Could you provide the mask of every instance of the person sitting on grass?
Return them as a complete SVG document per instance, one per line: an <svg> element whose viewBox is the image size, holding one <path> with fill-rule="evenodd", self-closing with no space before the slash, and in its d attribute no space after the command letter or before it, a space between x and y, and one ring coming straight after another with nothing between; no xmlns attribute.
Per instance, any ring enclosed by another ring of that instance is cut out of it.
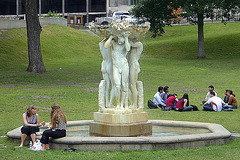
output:
<svg viewBox="0 0 240 160"><path fill-rule="evenodd" d="M190 111L194 108L191 106L189 106L189 98L187 93L184 93L183 97L179 99L176 105L175 111Z"/></svg>
<svg viewBox="0 0 240 160"><path fill-rule="evenodd" d="M225 105L224 101L220 98L215 95L215 92L211 91L213 92L210 92L210 99L208 101L201 105L203 105L203 111L214 111L218 112L222 111L223 105Z"/></svg>
<svg viewBox="0 0 240 160"><path fill-rule="evenodd" d="M42 135L42 137L40 141L42 143L42 147L41 151L48 150L50 149L49 144L49 137L55 138L59 138L67 136L66 135L66 130L67 118L63 111L61 110L59 105L58 104L54 104L50 107L52 108L51 115L51 125L48 130L45 130Z"/></svg>
<svg viewBox="0 0 240 160"><path fill-rule="evenodd" d="M39 119L39 115L36 112L36 106L32 105L31 105L27 108L27 112L26 112L22 114L23 126L21 129L21 142L19 147L23 147L24 142L28 135L29 136L30 136L32 141L32 145L34 145L36 138L36 132L38 132L40 126L45 125L45 122L40 123Z"/></svg>
<svg viewBox="0 0 240 160"><path fill-rule="evenodd" d="M217 92L215 91L214 90L214 86L213 85L209 85L208 90L209 88L209 91L206 96L205 99L205 101L201 101L203 102L199 105L202 105L206 102L211 98L210 95L211 92L214 92L215 94L215 96L217 96ZM205 104L208 105L210 107L212 106L209 104Z"/></svg>
<svg viewBox="0 0 240 160"><path fill-rule="evenodd" d="M163 87L161 86L158 87L158 91L154 96L153 101L155 105L159 108L161 108L165 106L165 104L162 99L160 95L161 95L162 92L163 94ZM152 109L154 109L153 107Z"/></svg>
<svg viewBox="0 0 240 160"><path fill-rule="evenodd" d="M166 108L169 107L170 107L170 110L174 110L176 107L176 102L178 102L177 95L178 94L173 93L175 94L170 95L167 100L166 104Z"/></svg>
<svg viewBox="0 0 240 160"><path fill-rule="evenodd" d="M228 103L227 101L226 105L224 105L223 109L229 109L229 108L233 109L237 109L238 105L237 99L236 99L234 94L233 94L232 90L227 90L227 95L229 98Z"/></svg>
<svg viewBox="0 0 240 160"><path fill-rule="evenodd" d="M167 87L166 85L163 89L163 94L162 92L160 96L163 101L163 102L165 105L163 106L166 106L166 102L168 97L169 89L168 85Z"/></svg>
<svg viewBox="0 0 240 160"><path fill-rule="evenodd" d="M227 94L228 90L225 90L224 94L225 94L224 100L222 100L226 103L228 103L229 97Z"/></svg>

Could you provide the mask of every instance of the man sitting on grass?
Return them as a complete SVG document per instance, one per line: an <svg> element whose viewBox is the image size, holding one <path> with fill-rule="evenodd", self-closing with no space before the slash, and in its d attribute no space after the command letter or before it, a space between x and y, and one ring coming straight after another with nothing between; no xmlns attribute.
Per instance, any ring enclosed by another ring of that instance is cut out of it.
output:
<svg viewBox="0 0 240 160"><path fill-rule="evenodd" d="M154 96L153 101L155 105L159 108L161 108L165 106L167 105L163 102L163 100L160 95L161 95L162 92L163 94L163 87L161 86L158 87L158 91Z"/></svg>
<svg viewBox="0 0 240 160"><path fill-rule="evenodd" d="M223 100L215 95L215 92L210 92L210 99L206 102L203 104L203 111L214 111L218 112L222 111L222 109L225 104Z"/></svg>

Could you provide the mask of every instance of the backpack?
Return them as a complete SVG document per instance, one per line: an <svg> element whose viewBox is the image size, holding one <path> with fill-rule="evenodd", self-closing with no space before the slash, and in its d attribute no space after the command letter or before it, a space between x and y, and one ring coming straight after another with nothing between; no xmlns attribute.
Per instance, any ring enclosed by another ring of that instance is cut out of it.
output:
<svg viewBox="0 0 240 160"><path fill-rule="evenodd" d="M157 105L156 105L150 100L148 100L148 108L151 109L158 109Z"/></svg>
<svg viewBox="0 0 240 160"><path fill-rule="evenodd" d="M193 107L193 111L199 111L198 107L195 105L190 105Z"/></svg>

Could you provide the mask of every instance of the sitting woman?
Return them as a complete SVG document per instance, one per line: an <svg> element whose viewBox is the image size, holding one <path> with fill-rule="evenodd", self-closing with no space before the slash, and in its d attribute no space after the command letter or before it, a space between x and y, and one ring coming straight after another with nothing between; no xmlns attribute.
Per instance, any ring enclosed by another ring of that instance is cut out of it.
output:
<svg viewBox="0 0 240 160"><path fill-rule="evenodd" d="M55 138L59 138L67 136L66 135L66 128L67 120L66 116L62 110L61 110L59 105L58 104L54 104L50 107L52 108L51 115L51 127L49 127L49 129L44 131L42 137L40 141L42 144L42 151L51 149L49 147L49 137Z"/></svg>
<svg viewBox="0 0 240 160"><path fill-rule="evenodd" d="M166 108L169 107L170 107L170 110L174 110L176 106L176 102L178 102L177 95L178 94L173 93L175 94L170 95L167 100L166 104Z"/></svg>
<svg viewBox="0 0 240 160"><path fill-rule="evenodd" d="M186 93L184 93L183 97L179 99L176 106L175 111L190 111L194 108L191 106L189 106L189 101L188 94Z"/></svg>
<svg viewBox="0 0 240 160"><path fill-rule="evenodd" d="M233 109L237 109L238 105L237 100L235 97L235 96L232 91L233 90L227 90L226 95L229 97L228 102L226 105L224 105L223 109L229 109L229 108Z"/></svg>
<svg viewBox="0 0 240 160"><path fill-rule="evenodd" d="M36 113L36 107L34 105L30 105L27 109L27 112L23 113L22 117L23 123L23 127L21 129L21 134L22 132L21 139L21 143L19 147L23 147L24 142L27 136L30 136L33 143L33 145L34 145L36 138L36 132L38 132L41 125L45 125L45 122L40 123L39 119L39 115L37 114Z"/></svg>

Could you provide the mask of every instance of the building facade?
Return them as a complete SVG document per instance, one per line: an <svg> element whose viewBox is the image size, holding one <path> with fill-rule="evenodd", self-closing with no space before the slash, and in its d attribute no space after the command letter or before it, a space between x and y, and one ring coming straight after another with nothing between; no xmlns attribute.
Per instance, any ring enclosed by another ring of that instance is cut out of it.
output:
<svg viewBox="0 0 240 160"><path fill-rule="evenodd" d="M38 12L40 16L48 13L49 11L56 12L62 16L67 17L70 15L77 15L82 17L84 23L87 23L92 21L96 18L94 17L110 16L115 11L125 11L130 10L132 6L136 4L137 0L36 0L37 6L38 8ZM23 17L25 13L25 0L1 0L0 3L0 14L1 16L5 15L10 16Z"/></svg>

